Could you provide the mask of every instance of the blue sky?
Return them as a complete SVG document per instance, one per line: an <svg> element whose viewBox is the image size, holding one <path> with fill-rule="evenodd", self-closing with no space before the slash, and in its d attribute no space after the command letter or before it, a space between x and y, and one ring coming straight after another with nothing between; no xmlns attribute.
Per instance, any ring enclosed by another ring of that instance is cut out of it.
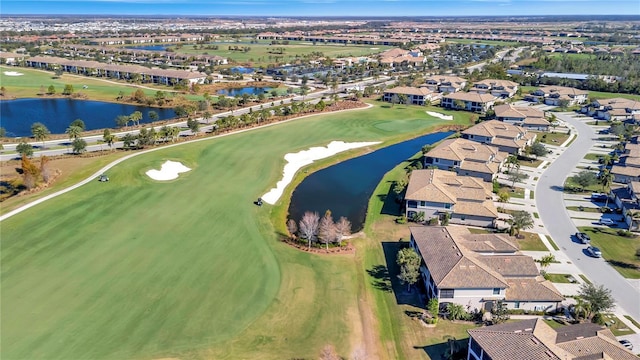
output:
<svg viewBox="0 0 640 360"><path fill-rule="evenodd" d="M481 15L607 15L611 14L630 15L640 15L640 0L451 0L447 1L433 0L194 0L23 0L0 0L0 14L103 14L126 15L237 15L326 16L456 16Z"/></svg>

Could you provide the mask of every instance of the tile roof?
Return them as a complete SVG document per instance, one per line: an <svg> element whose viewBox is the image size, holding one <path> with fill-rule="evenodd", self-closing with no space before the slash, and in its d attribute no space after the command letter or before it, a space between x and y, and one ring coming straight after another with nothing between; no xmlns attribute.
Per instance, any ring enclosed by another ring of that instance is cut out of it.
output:
<svg viewBox="0 0 640 360"><path fill-rule="evenodd" d="M426 96L434 93L432 91L426 88L422 87L419 88L415 87L411 87L399 86L401 87L396 87L389 89L384 90L385 93L398 94L415 95L422 96Z"/></svg>
<svg viewBox="0 0 640 360"><path fill-rule="evenodd" d="M460 85L467 82L467 80L463 78L455 76L439 75L434 75L425 79L425 83L435 83L439 85L443 84Z"/></svg>
<svg viewBox="0 0 640 360"><path fill-rule="evenodd" d="M611 331L598 325L589 323L564 326L554 330L541 319L530 319L521 321L467 330L475 342L479 344L487 355L494 360L524 360L561 359L584 360L606 359L627 360L637 359L637 357L620 345Z"/></svg>
<svg viewBox="0 0 640 360"><path fill-rule="evenodd" d="M537 277L540 273L534 261L530 256L524 255L495 255L491 256L486 256L480 257L481 261L505 277Z"/></svg>
<svg viewBox="0 0 640 360"><path fill-rule="evenodd" d="M495 147L488 145L461 138L444 140L424 156L428 157L460 161L469 161L488 162L497 161L500 163L507 156Z"/></svg>
<svg viewBox="0 0 640 360"><path fill-rule="evenodd" d="M509 286L506 290L505 299L509 301L552 301L559 302L564 300L564 296L553 286L551 282L546 280L541 276L533 278L531 277L511 277L506 279Z"/></svg>
<svg viewBox="0 0 640 360"><path fill-rule="evenodd" d="M474 83L474 87L477 85L485 85L492 89L496 88L497 87L502 87L506 89L512 88L510 89L512 89L518 86L518 83L511 81L507 80L493 79L486 79Z"/></svg>
<svg viewBox="0 0 640 360"><path fill-rule="evenodd" d="M524 119L527 118L544 118L544 112L538 109L531 107L516 107L511 104L495 105L494 109L496 117L501 117L520 118Z"/></svg>
<svg viewBox="0 0 640 360"><path fill-rule="evenodd" d="M512 253L518 251L519 249L517 245L511 241L509 236L505 234L498 234L494 233L486 234L472 234L470 233L459 240L458 243L470 250L478 253L487 252L501 252Z"/></svg>
<svg viewBox="0 0 640 360"><path fill-rule="evenodd" d="M497 98L490 94L482 94L474 92L454 92L443 97L448 98L454 100L468 101L480 103L485 103L497 100Z"/></svg>
<svg viewBox="0 0 640 360"><path fill-rule="evenodd" d="M544 93L549 95L554 94L561 95L565 95L571 98L576 96L587 95L589 92L570 87L557 86L542 86L539 90L543 91Z"/></svg>

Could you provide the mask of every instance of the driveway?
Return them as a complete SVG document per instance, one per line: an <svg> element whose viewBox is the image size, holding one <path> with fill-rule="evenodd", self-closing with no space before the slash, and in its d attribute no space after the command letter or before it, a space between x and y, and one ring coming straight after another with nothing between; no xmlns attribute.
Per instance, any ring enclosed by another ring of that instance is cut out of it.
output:
<svg viewBox="0 0 640 360"><path fill-rule="evenodd" d="M547 169L537 183L535 194L538 211L546 229L556 243L573 263L592 281L596 284L601 284L611 290L617 304L621 308L635 319L640 319L640 287L625 279L602 259L589 258L583 251L584 247L572 241L572 236L577 230L566 209L563 198L563 187L564 181L576 164L578 164L589 150L597 136L592 128L581 121L573 118L570 113L555 113L559 119L575 127L578 137Z"/></svg>

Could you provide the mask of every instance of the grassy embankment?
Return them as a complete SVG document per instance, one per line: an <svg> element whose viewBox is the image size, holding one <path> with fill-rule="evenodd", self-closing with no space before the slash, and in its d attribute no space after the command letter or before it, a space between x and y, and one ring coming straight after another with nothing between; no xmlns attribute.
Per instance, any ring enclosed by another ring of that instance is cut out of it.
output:
<svg viewBox="0 0 640 360"><path fill-rule="evenodd" d="M385 318L371 318L362 311L359 296L372 290L363 283L363 267L384 258L379 247L365 240L357 241L358 255L320 256L303 253L277 241L283 231L286 200L275 206L254 207L252 201L273 186L281 175L284 154L326 144L332 140L394 142L425 133L437 125L468 124L468 113L454 113L456 121L443 121L426 116L424 107L377 107L373 109L319 116L208 141L162 150L133 158L109 171L110 183L93 182L2 222L2 358L62 357L67 358L249 358L262 359L316 356L323 345L332 343L344 357L365 343L363 323L379 323L386 327ZM172 182L160 183L149 180L143 172L158 167L166 159L179 160L194 170ZM361 148L309 166L310 171L368 150ZM395 339L382 330L385 349L394 347ZM300 173L281 199L287 199L295 185L303 178ZM357 260L363 255L365 266Z"/></svg>
<svg viewBox="0 0 640 360"><path fill-rule="evenodd" d="M603 228L581 227L580 231L584 232L590 236L591 240L591 244L600 248L602 252L602 257L616 270L624 277L632 279L640 279L640 259L635 255L638 248L640 248L640 237L636 236L630 238L621 236L617 234L617 229Z"/></svg>

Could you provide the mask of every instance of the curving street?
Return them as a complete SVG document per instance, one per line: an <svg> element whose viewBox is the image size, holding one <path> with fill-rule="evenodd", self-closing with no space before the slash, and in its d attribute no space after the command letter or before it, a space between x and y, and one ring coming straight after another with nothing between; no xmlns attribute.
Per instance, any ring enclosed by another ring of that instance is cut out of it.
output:
<svg viewBox="0 0 640 360"><path fill-rule="evenodd" d="M571 171L590 149L596 136L593 128L573 118L569 114L555 113L558 118L573 126L578 135L576 139L545 171L538 182L536 188L536 204L542 221L554 241L574 264L595 284L601 284L610 289L618 306L635 319L640 319L640 288L623 277L602 258L598 259L587 256L584 250L585 246L577 243L572 239L577 230L569 215L563 200L563 184Z"/></svg>

